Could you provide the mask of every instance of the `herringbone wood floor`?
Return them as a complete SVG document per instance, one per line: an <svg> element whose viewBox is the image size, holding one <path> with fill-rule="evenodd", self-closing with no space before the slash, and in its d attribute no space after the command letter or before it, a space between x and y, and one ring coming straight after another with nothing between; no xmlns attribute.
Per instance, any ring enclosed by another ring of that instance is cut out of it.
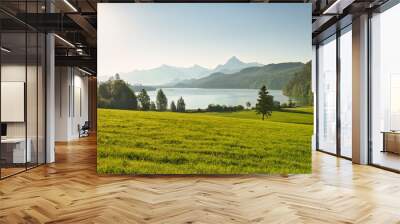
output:
<svg viewBox="0 0 400 224"><path fill-rule="evenodd" d="M380 223L400 223L400 175L371 167L354 165L348 161L320 153L313 153L313 167L314 173L311 175L279 176L199 177L159 177L97 176L96 171L96 147L94 138L87 138L81 141L57 145L57 163L40 167L10 178L0 181L0 223L172 223Z"/></svg>

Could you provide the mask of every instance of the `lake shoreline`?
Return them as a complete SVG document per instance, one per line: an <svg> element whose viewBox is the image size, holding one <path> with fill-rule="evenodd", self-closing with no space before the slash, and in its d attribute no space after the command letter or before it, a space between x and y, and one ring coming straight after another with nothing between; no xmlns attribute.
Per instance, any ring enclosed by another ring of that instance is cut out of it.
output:
<svg viewBox="0 0 400 224"><path fill-rule="evenodd" d="M258 96L258 89L226 89L204 88L161 88L168 99L168 103L171 103L173 101L176 103L179 98L182 96L186 104L186 109L190 110L205 109L211 104L218 105L234 106L241 105L246 108L247 102L250 102L252 108L256 105ZM269 90L270 94L274 97L274 101L278 101L282 104L283 103L288 103L289 98L283 94L282 90ZM156 101L156 96L158 89L153 91L148 91L151 101Z"/></svg>

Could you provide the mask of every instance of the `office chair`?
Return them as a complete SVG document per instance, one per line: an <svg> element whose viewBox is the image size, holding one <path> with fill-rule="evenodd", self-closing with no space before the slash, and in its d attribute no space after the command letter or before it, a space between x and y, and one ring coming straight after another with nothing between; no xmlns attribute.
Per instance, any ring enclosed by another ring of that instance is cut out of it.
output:
<svg viewBox="0 0 400 224"><path fill-rule="evenodd" d="M81 127L79 127L81 125L78 125L79 132L79 138L84 137L90 136L89 135L89 130L90 128L89 121L85 121L84 125Z"/></svg>

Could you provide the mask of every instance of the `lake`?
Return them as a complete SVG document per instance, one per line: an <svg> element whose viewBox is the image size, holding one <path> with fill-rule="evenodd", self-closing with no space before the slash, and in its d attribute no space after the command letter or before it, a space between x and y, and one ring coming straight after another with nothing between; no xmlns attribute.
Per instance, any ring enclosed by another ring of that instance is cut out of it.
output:
<svg viewBox="0 0 400 224"><path fill-rule="evenodd" d="M232 106L241 105L245 106L247 101L251 103L252 107L256 104L259 90L255 89L215 89L193 88L162 88L168 100L168 108L172 100L176 103L178 99L182 96L184 100L186 105L186 109L196 109L200 108L203 109L207 108L209 104L214 104L227 105ZM269 90L270 94L274 97L274 101L278 101L282 103L288 102L289 98L283 95L282 90ZM147 91L152 101L156 102L156 91Z"/></svg>

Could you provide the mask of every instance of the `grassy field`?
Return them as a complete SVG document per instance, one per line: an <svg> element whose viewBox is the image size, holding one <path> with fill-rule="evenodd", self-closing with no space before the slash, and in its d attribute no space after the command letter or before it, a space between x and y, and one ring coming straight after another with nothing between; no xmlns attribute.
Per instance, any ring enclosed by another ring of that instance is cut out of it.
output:
<svg viewBox="0 0 400 224"><path fill-rule="evenodd" d="M264 121L253 111L246 111L230 113L182 113L130 111L102 109L98 109L98 154L97 169L99 173L106 174L245 174L252 173L283 174L311 173L311 151L312 117L311 110L302 108L296 111L274 112L271 117Z"/></svg>
<svg viewBox="0 0 400 224"><path fill-rule="evenodd" d="M282 109L283 111L290 112L296 112L300 113L313 114L314 110L314 108L310 106L306 107L302 107L292 108L286 108Z"/></svg>
<svg viewBox="0 0 400 224"><path fill-rule="evenodd" d="M312 125L313 123L313 118L312 113L302 112L303 109L299 109L299 111L293 110L285 112L279 111L274 111L272 116L265 121L268 121L286 123L301 124L305 124ZM239 111L241 112L229 113L208 113L206 114L221 117L227 117L243 119L255 119L260 121L262 116L257 114L253 111Z"/></svg>

